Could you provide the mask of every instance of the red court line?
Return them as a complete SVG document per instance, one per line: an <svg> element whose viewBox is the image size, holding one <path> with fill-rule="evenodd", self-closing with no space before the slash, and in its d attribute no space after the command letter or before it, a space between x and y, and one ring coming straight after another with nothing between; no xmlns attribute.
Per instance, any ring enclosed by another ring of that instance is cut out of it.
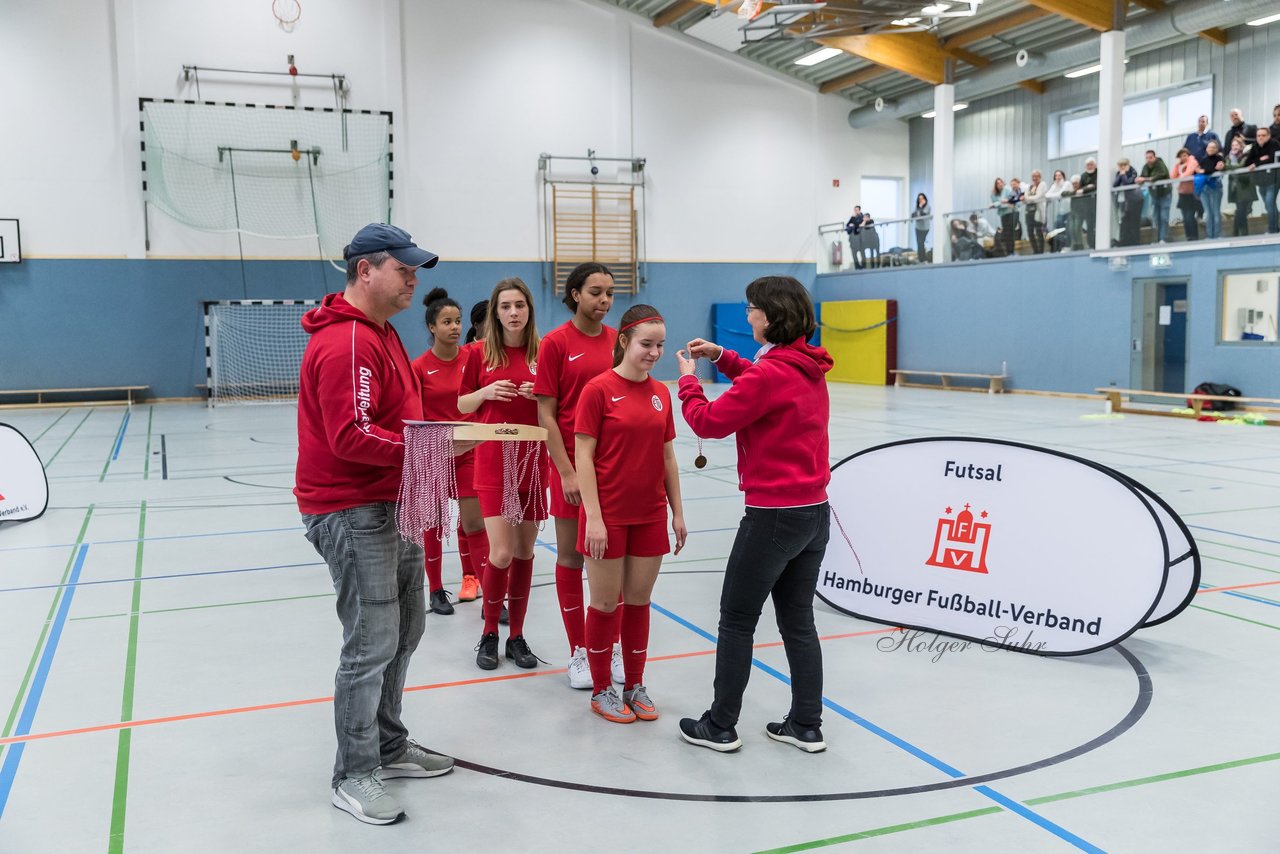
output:
<svg viewBox="0 0 1280 854"><path fill-rule="evenodd" d="M0 738L0 745L28 742L76 735L114 731L177 722L312 705L332 702L332 695L256 705L219 709L153 718L111 723L71 729ZM565 667L531 672L509 674L405 687L405 693L565 674ZM839 634L820 637L823 641L843 639L900 631L900 628L887 628ZM650 662L667 661L714 654L715 647L709 649L649 658ZM782 641L754 645L754 650L782 646Z"/></svg>
<svg viewBox="0 0 1280 854"><path fill-rule="evenodd" d="M1203 588L1197 591L1197 594L1234 590L1280 584L1280 580L1272 580L1274 581L1261 582L1229 586L1225 586L1209 588Z"/></svg>

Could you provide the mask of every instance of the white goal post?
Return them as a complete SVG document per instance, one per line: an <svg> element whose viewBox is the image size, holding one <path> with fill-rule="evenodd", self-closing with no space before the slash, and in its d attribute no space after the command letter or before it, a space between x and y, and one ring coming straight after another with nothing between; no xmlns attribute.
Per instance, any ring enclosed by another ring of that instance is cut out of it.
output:
<svg viewBox="0 0 1280 854"><path fill-rule="evenodd" d="M300 324L301 316L320 302L313 300L225 300L203 302L205 338L207 399L210 406L231 404L274 403L297 399L301 361L309 337Z"/></svg>

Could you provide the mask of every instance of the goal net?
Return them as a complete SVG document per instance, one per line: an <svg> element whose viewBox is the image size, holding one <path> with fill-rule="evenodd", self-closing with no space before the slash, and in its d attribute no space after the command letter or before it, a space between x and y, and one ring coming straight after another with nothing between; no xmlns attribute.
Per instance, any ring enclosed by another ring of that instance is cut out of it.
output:
<svg viewBox="0 0 1280 854"><path fill-rule="evenodd" d="M316 240L320 257L339 262L344 245L365 223L390 221L391 114L382 112L261 106L185 101L141 100L142 117L144 186L146 201L175 220L195 229L213 232L232 232L270 238L311 238Z"/></svg>
<svg viewBox="0 0 1280 854"><path fill-rule="evenodd" d="M204 303L205 322L207 393L210 405L257 403L276 403L296 398L299 390L299 378L303 353L309 337L300 325L301 315L317 305L317 301L289 300L244 300L209 302Z"/></svg>

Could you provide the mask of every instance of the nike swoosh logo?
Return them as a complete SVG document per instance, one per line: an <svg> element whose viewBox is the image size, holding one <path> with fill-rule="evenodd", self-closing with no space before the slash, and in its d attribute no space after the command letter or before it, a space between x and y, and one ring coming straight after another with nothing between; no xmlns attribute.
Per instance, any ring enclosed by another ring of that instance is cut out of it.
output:
<svg viewBox="0 0 1280 854"><path fill-rule="evenodd" d="M584 355L583 353L579 353L581 354L572 355L568 357L568 361L572 362Z"/></svg>
<svg viewBox="0 0 1280 854"><path fill-rule="evenodd" d="M562 610L566 613L567 613L578 610L580 606L576 606L572 608L563 608Z"/></svg>
<svg viewBox="0 0 1280 854"><path fill-rule="evenodd" d="M616 402L625 398L625 396L612 397L611 395L611 401Z"/></svg>
<svg viewBox="0 0 1280 854"><path fill-rule="evenodd" d="M646 649L638 650L633 650L632 653L637 655L640 654L645 654L647 651L647 647Z"/></svg>
<svg viewBox="0 0 1280 854"><path fill-rule="evenodd" d="M435 369L437 370L431 370L427 371L428 376L429 375L433 375L439 371L439 369Z"/></svg>

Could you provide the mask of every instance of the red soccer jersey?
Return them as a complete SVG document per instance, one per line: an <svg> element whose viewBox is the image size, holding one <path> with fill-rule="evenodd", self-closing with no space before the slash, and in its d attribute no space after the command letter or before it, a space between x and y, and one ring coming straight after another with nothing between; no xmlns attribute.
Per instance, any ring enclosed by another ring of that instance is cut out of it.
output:
<svg viewBox="0 0 1280 854"><path fill-rule="evenodd" d="M523 383L534 381L536 369L526 365L524 347L504 347L508 364L491 369L485 363L483 347L477 347L469 353L462 375L459 396L466 395L500 380L509 380L518 387ZM509 401L484 400L472 419L487 424L504 423L538 426L537 402L518 395ZM503 441L488 441L480 444L476 449L475 488L479 490L502 490ZM543 487L547 481L547 460L545 445L539 443L539 467ZM532 491L532 468L517 486L522 493Z"/></svg>
<svg viewBox="0 0 1280 854"><path fill-rule="evenodd" d="M637 384L610 370L587 382L578 400L575 432L595 437L597 441L594 457L597 487L603 520L608 525L629 525L667 520L664 445L676 437L669 389L651 377Z"/></svg>
<svg viewBox="0 0 1280 854"><path fill-rule="evenodd" d="M411 363L422 385L422 404L425 420L438 421L472 421L473 415L459 412L457 404L462 377L468 358L467 351L461 350L453 360L447 361L438 358L430 348Z"/></svg>
<svg viewBox="0 0 1280 854"><path fill-rule="evenodd" d="M557 401L557 421L570 461L574 456L574 440L576 409L581 392L589 381L612 368L612 350L618 334L612 327L604 326L601 333L594 337L585 335L571 321L567 321L541 340L538 361L538 374L534 391L536 395L554 397Z"/></svg>

